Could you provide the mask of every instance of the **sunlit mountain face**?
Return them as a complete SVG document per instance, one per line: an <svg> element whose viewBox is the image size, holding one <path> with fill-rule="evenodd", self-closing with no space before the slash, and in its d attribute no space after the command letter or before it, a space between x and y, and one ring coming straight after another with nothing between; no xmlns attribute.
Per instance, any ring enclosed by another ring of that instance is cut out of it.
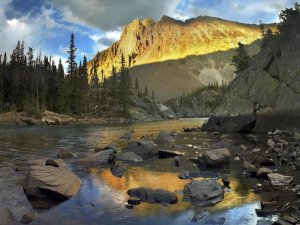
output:
<svg viewBox="0 0 300 225"><path fill-rule="evenodd" d="M249 44L262 37L258 25L251 25L234 22L211 17L203 16L183 21L176 20L170 17L163 16L160 21L155 22L151 19L146 19L142 21L137 19L132 21L131 23L124 27L120 40L107 49L97 54L94 59L97 62L99 74L103 71L104 76L110 76L112 65L119 69L121 55L124 54L127 62L127 66L131 67L141 65L169 60L173 60L182 59L188 56L195 55L203 55L220 51L225 51L237 47L237 43ZM93 65L90 61L90 67Z"/></svg>

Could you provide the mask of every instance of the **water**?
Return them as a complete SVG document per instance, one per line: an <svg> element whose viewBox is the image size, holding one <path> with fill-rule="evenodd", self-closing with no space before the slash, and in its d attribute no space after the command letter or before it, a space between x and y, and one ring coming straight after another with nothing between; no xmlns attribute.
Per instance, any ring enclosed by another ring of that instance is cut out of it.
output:
<svg viewBox="0 0 300 225"><path fill-rule="evenodd" d="M110 143L116 143L120 145L119 137L128 132L134 130L134 140L146 135L155 135L162 130L176 131L180 132L183 127L196 127L202 124L203 119L184 119L176 121L150 122L124 126L78 127L41 127L0 128L0 207L10 208L18 221L24 213L35 211L39 213L39 218L30 224L36 225L56 225L111 224L163 225L170 224L194 224L191 220L196 210L188 204L181 201L181 192L184 186L190 180L181 180L177 177L179 173L186 169L191 171L198 170L192 163L183 163L182 168L174 168L172 159L158 160L149 160L141 167L128 167L126 174L121 178L114 177L107 168L93 168L88 171L78 168L69 162L67 166L82 178L82 185L78 195L48 210L34 210L21 189L27 170L27 164L29 160L44 158L55 158L58 149L71 149L79 158L93 153L94 149ZM251 181L237 177L229 171L233 192L225 194L225 200L213 207L208 209L209 214L206 220L225 217L225 224L231 224L256 225L257 219L254 208L259 208L260 197L250 191ZM165 206L143 203L131 210L125 208L125 203L128 198L126 193L128 189L142 186L155 189L161 188L179 193L179 203L175 205ZM191 144L202 146L214 140L202 133L194 134L180 134L176 145ZM195 157L200 150L186 150L190 157ZM209 176L213 173L217 178L218 170L210 173L203 173ZM13 171L17 167L19 171ZM210 224L203 221L202 224Z"/></svg>

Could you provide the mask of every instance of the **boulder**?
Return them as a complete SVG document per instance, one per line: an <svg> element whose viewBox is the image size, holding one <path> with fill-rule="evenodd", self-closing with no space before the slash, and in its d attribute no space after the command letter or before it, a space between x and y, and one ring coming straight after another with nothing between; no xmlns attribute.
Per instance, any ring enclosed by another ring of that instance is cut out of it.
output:
<svg viewBox="0 0 300 225"><path fill-rule="evenodd" d="M102 166L106 165L111 164L115 161L115 158L116 154L114 150L110 149L108 150L104 150L86 157L77 161L77 163L78 163L87 167L91 167Z"/></svg>
<svg viewBox="0 0 300 225"><path fill-rule="evenodd" d="M65 169L60 167L44 166L30 166L29 171L25 180L23 187L24 191L29 199L52 199L62 201L72 197L76 195L80 188L81 182L80 178L71 172Z"/></svg>
<svg viewBox="0 0 300 225"><path fill-rule="evenodd" d="M137 155L133 152L123 152L117 155L117 160L120 161L131 164L132 163L138 163L143 161L143 159L139 156Z"/></svg>
<svg viewBox="0 0 300 225"><path fill-rule="evenodd" d="M119 177L120 178L125 174L126 170L125 168L119 165L112 165L110 168L111 173L116 177Z"/></svg>
<svg viewBox="0 0 300 225"><path fill-rule="evenodd" d="M34 212L29 212L31 213L27 213L23 215L20 221L20 223L24 224L28 224L35 220L38 216L38 214Z"/></svg>
<svg viewBox="0 0 300 225"><path fill-rule="evenodd" d="M127 152L132 152L139 156L143 159L146 159L154 157L157 154L151 146L139 145L136 143L131 143L122 151Z"/></svg>
<svg viewBox="0 0 300 225"><path fill-rule="evenodd" d="M185 154L181 152L177 151L169 150L160 149L159 148L158 153L159 158L170 158L178 156L184 156Z"/></svg>
<svg viewBox="0 0 300 225"><path fill-rule="evenodd" d="M162 131L155 140L155 143L158 144L166 144L175 142L174 135L172 135L172 133L164 131Z"/></svg>
<svg viewBox="0 0 300 225"><path fill-rule="evenodd" d="M251 163L247 161L245 161L243 165L243 168L247 170L251 175L256 175L257 171L257 170L256 166Z"/></svg>
<svg viewBox="0 0 300 225"><path fill-rule="evenodd" d="M74 154L67 150L63 149L61 149L57 154L57 158L63 159L67 159L70 158L75 157L75 154Z"/></svg>
<svg viewBox="0 0 300 225"><path fill-rule="evenodd" d="M204 180L195 180L190 183L186 184L183 191L184 196L183 197L183 201L188 202L189 202L194 206L201 207L213 205L223 200L224 198L224 194L222 186L214 179L208 179Z"/></svg>
<svg viewBox="0 0 300 225"><path fill-rule="evenodd" d="M148 140L142 139L138 141L137 140L137 144L143 146L145 146L149 148L152 148L157 146L152 140Z"/></svg>
<svg viewBox="0 0 300 225"><path fill-rule="evenodd" d="M15 223L15 219L13 213L7 208L0 208L0 224L3 225L11 225L14 221Z"/></svg>
<svg viewBox="0 0 300 225"><path fill-rule="evenodd" d="M287 176L277 173L270 173L267 175L273 186L285 186L292 182L293 180L293 176Z"/></svg>
<svg viewBox="0 0 300 225"><path fill-rule="evenodd" d="M206 164L210 166L216 166L228 163L230 162L230 150L229 152L228 148L220 148L222 149L217 149L205 151L202 155L202 157Z"/></svg>
<svg viewBox="0 0 300 225"><path fill-rule="evenodd" d="M271 139L268 139L267 144L269 148L275 148L276 143Z"/></svg>
<svg viewBox="0 0 300 225"><path fill-rule="evenodd" d="M168 191L160 189L154 190L141 187L140 188L136 188L128 190L128 192L127 192L130 197L134 197L139 198L142 202L146 202L160 204L176 204L177 202L177 196L175 193Z"/></svg>
<svg viewBox="0 0 300 225"><path fill-rule="evenodd" d="M267 178L267 175L273 172L272 170L268 168L262 167L263 168L259 168L257 171L257 177L266 178Z"/></svg>

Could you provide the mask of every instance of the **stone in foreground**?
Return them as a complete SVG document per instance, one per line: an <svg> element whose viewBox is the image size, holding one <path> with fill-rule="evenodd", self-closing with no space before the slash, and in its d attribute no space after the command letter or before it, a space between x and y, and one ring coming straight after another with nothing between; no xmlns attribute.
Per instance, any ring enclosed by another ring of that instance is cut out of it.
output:
<svg viewBox="0 0 300 225"><path fill-rule="evenodd" d="M188 202L190 202L193 206L197 207L210 206L215 204L223 200L224 198L224 194L222 186L215 180L213 179L206 179L208 180L203 180L199 181L195 180L190 183L185 185L183 192L184 193L183 200L183 201Z"/></svg>
<svg viewBox="0 0 300 225"><path fill-rule="evenodd" d="M293 176L287 176L277 173L270 173L267 175L273 186L285 186L292 182L293 180Z"/></svg>
<svg viewBox="0 0 300 225"><path fill-rule="evenodd" d="M154 190L141 187L140 188L136 188L128 190L127 194L131 197L139 198L142 202L146 202L160 204L176 204L177 202L177 196L175 193L168 191L160 189Z"/></svg>
<svg viewBox="0 0 300 225"><path fill-rule="evenodd" d="M28 174L25 180L23 187L24 191L29 199L35 199L33 200L39 199L43 200L44 199L49 199L59 201L63 201L72 197L77 194L80 188L81 182L80 178L71 172L63 168L59 168L50 166L31 166Z"/></svg>
<svg viewBox="0 0 300 225"><path fill-rule="evenodd" d="M229 163L230 161L230 151L227 149L229 148L223 148L219 149L205 151L202 155L204 162L210 166L216 166Z"/></svg>

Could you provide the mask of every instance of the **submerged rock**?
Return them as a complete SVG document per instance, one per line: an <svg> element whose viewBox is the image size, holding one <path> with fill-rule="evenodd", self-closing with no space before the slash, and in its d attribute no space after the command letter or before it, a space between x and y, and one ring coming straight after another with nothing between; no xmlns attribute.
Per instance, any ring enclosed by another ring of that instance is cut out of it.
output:
<svg viewBox="0 0 300 225"><path fill-rule="evenodd" d="M35 220L38 216L38 214L34 212L29 212L31 213L27 213L23 215L20 221L20 223L24 224L28 224Z"/></svg>
<svg viewBox="0 0 300 225"><path fill-rule="evenodd" d="M0 224L3 225L9 225L13 223L14 221L15 223L15 219L13 213L7 208L0 208Z"/></svg>
<svg viewBox="0 0 300 225"><path fill-rule="evenodd" d="M145 145L139 145L136 143L131 143L122 151L127 152L132 152L136 155L140 156L143 160L146 159L154 157L156 154L153 148L153 147Z"/></svg>
<svg viewBox="0 0 300 225"><path fill-rule="evenodd" d="M177 202L177 196L175 193L168 191L160 189L154 190L141 187L140 188L136 188L128 190L128 192L127 192L130 197L134 197L138 198L143 202L155 203L160 204L176 204Z"/></svg>
<svg viewBox="0 0 300 225"><path fill-rule="evenodd" d="M159 149L158 152L159 159L160 158L170 158L175 157L182 156L186 155L183 153L178 151L170 150Z"/></svg>
<svg viewBox="0 0 300 225"><path fill-rule="evenodd" d="M137 155L133 152L123 152L117 155L117 160L120 161L127 163L136 163L143 162L143 161L142 157L141 157Z"/></svg>
<svg viewBox="0 0 300 225"><path fill-rule="evenodd" d="M222 186L215 180L213 179L209 179L205 180L200 180L202 181L195 180L190 183L185 185L183 193L184 193L183 199L184 200L182 201L189 202L194 206L196 206L200 207L213 205L223 200L224 198L224 194Z"/></svg>
<svg viewBox="0 0 300 225"><path fill-rule="evenodd" d="M25 180L23 187L24 191L29 199L51 199L61 201L65 200L72 197L77 194L80 188L81 182L80 178L71 172L63 168L59 168L50 166L32 166L29 168L29 172Z"/></svg>
<svg viewBox="0 0 300 225"><path fill-rule="evenodd" d="M125 168L119 165L112 165L111 167L110 165L110 170L113 175L120 178L125 174L126 170Z"/></svg>
<svg viewBox="0 0 300 225"><path fill-rule="evenodd" d="M57 154L57 158L64 159L75 157L75 154L74 154L67 150L63 149L61 149Z"/></svg>
<svg viewBox="0 0 300 225"><path fill-rule="evenodd" d="M48 159L45 161L45 165L47 166L60 167L65 168L66 166L66 164L63 159Z"/></svg>
<svg viewBox="0 0 300 225"><path fill-rule="evenodd" d="M228 163L230 162L230 151L227 149L229 148L220 148L222 149L217 149L205 151L202 155L202 157L206 163L207 164L210 166L216 166Z"/></svg>
<svg viewBox="0 0 300 225"><path fill-rule="evenodd" d="M114 150L110 149L108 150L100 151L100 152L93 154L77 161L77 163L78 163L84 166L89 167L102 166L110 164L114 162L116 154Z"/></svg>
<svg viewBox="0 0 300 225"><path fill-rule="evenodd" d="M293 176L287 176L277 173L270 173L267 175L273 186L285 186L292 182L293 180Z"/></svg>

